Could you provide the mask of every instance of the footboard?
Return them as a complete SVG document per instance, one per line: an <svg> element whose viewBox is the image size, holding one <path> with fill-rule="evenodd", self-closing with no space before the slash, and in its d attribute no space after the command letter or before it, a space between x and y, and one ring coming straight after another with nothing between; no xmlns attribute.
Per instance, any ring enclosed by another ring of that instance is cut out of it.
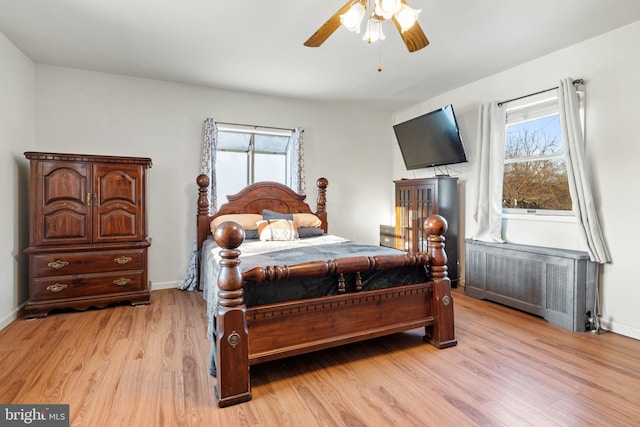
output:
<svg viewBox="0 0 640 427"><path fill-rule="evenodd" d="M433 286L432 281L418 284L365 292L348 294L251 308L247 309L247 322L251 334L249 340L249 365L337 346L421 327L432 327L435 321L431 309Z"/></svg>
<svg viewBox="0 0 640 427"><path fill-rule="evenodd" d="M258 267L243 273L240 268L238 248L244 239L244 230L235 222L225 222L216 229L214 237L221 250L216 332L215 337L217 376L216 394L219 406L223 407L251 399L249 365L422 327L426 329L425 340L440 348L456 345L453 318L453 304L446 264L447 260L442 236L446 230L446 221L441 216L433 216L424 221L429 238L429 252L369 257L363 256L285 266ZM246 308L242 284L247 280L258 283L293 278L307 278L331 275L342 281L345 274L356 274L377 269L385 269L421 265L428 267L429 279L421 283L360 292L356 283L356 292L324 297Z"/></svg>

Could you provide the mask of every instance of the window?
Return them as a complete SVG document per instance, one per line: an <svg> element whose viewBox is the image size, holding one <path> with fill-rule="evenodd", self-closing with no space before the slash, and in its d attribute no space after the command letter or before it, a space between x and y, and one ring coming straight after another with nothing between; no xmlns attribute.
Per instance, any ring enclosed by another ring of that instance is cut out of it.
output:
<svg viewBox="0 0 640 427"><path fill-rule="evenodd" d="M570 197L561 131L556 90L530 96L511 103L507 109L507 116L503 186L503 211L507 213L523 213L555 215L572 215L572 202Z"/></svg>
<svg viewBox="0 0 640 427"><path fill-rule="evenodd" d="M292 137L291 131L253 128L244 126L233 126L219 124L218 129L218 135L216 165L217 198L220 203L226 202L226 196L237 193L243 188L252 183L262 181L274 181L293 187L292 178L292 162L294 161Z"/></svg>

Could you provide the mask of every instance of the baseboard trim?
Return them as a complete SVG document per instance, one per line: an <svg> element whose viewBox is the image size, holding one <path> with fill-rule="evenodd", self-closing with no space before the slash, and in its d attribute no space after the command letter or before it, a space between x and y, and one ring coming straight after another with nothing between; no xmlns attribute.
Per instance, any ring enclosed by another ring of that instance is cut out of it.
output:
<svg viewBox="0 0 640 427"><path fill-rule="evenodd" d="M640 329L632 327L612 321L610 318L603 317L601 320L601 325L604 330L638 340L640 340Z"/></svg>
<svg viewBox="0 0 640 427"><path fill-rule="evenodd" d="M179 288L182 282L178 281L173 281L169 282L151 282L151 291Z"/></svg>
<svg viewBox="0 0 640 427"><path fill-rule="evenodd" d="M5 316L4 317L0 319L0 330L4 329L7 326L15 320L19 318L22 311L27 302L26 301L21 304L21 305L16 308L15 308Z"/></svg>

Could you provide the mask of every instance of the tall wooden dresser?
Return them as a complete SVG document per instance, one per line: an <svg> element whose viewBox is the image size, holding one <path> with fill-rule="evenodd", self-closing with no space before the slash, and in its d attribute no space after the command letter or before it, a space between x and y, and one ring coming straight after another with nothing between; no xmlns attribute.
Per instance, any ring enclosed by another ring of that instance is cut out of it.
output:
<svg viewBox="0 0 640 427"><path fill-rule="evenodd" d="M423 227L424 220L435 213L444 217L448 223L448 228L445 234L445 249L448 259L448 272L452 287L456 287L460 278L458 241L459 227L459 201L458 182L457 178L443 175L431 178L413 179L405 179L394 181L395 191L396 248L408 251L427 251L426 233Z"/></svg>
<svg viewBox="0 0 640 427"><path fill-rule="evenodd" d="M25 318L45 317L52 309L102 307L112 303L128 301L134 304L148 304L150 300L147 266L147 251L151 243L147 240L146 183L146 170L151 167L151 159L145 158L30 152L24 154L30 161L30 246L23 251L29 255L29 300L25 308Z"/></svg>

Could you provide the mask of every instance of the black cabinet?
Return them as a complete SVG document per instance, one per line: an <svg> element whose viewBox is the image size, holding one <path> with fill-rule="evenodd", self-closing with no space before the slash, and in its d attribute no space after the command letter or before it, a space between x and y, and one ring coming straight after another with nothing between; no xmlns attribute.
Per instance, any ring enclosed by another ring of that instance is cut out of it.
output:
<svg viewBox="0 0 640 427"><path fill-rule="evenodd" d="M448 273L452 283L452 287L456 287L460 277L459 264L459 204L458 179L450 176L438 176L433 178L411 179L394 181L395 189L396 248L408 251L425 251L427 243L425 232L423 226L425 219L434 214L442 215L448 221L448 229L445 235L445 248L448 258Z"/></svg>

